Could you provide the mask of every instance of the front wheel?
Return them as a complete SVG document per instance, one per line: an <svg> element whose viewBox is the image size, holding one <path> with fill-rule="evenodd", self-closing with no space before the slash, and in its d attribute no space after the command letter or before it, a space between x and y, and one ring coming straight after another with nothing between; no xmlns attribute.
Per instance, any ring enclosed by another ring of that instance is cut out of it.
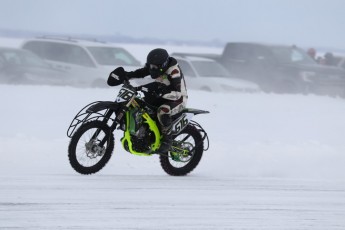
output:
<svg viewBox="0 0 345 230"><path fill-rule="evenodd" d="M71 165L75 170L81 174L91 174L95 173L99 171L106 165L110 158L114 147L114 137L108 125L103 122L99 121L89 121L91 122L84 123L75 133L72 137L69 145L68 152L69 161Z"/></svg>
<svg viewBox="0 0 345 230"><path fill-rule="evenodd" d="M160 155L160 162L162 167L164 171L170 175L175 176L183 176L191 172L199 163L201 159L203 152L203 141L201 135L197 129L193 125L189 125L176 136L175 136L170 150L167 154L169 155Z"/></svg>

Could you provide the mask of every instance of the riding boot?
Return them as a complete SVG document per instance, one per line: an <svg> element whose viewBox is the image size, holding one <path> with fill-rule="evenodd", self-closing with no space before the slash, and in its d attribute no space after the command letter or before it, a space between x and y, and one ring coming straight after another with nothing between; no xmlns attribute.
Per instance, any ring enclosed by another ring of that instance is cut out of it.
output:
<svg viewBox="0 0 345 230"><path fill-rule="evenodd" d="M164 153L168 152L172 144L172 137L171 132L167 133L162 132L163 138L162 136L161 143L161 144L158 150L156 151L159 153Z"/></svg>
<svg viewBox="0 0 345 230"><path fill-rule="evenodd" d="M172 144L171 124L172 122L171 117L167 115L163 115L164 127L162 124L161 129L162 136L161 143L161 144L157 152L161 154L169 151Z"/></svg>

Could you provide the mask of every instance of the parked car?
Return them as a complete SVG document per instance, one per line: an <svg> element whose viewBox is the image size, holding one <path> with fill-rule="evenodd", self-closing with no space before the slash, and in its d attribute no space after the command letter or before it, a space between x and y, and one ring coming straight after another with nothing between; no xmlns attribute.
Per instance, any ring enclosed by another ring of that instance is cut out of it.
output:
<svg viewBox="0 0 345 230"><path fill-rule="evenodd" d="M337 95L344 95L345 85L345 71L340 68L321 65L317 64L305 51L295 46L279 45L253 43L231 42L226 44L223 54L214 58L230 71L237 76L257 83L266 91L281 93L311 93Z"/></svg>
<svg viewBox="0 0 345 230"><path fill-rule="evenodd" d="M257 92L261 90L258 85L254 83L244 80L236 78L229 73L224 67L212 59L199 57L185 56L179 56L171 54L178 62L184 74L186 83L188 88L192 89L196 89L215 92Z"/></svg>
<svg viewBox="0 0 345 230"><path fill-rule="evenodd" d="M29 51L21 49L1 47L0 50L0 83L13 84L37 84L60 85L70 85L70 77L64 72L60 70L56 70L52 68L42 59L33 53Z"/></svg>
<svg viewBox="0 0 345 230"><path fill-rule="evenodd" d="M97 87L107 87L106 81L110 72L119 66L124 66L125 69L129 70L133 70L140 67L140 62L132 55L128 51L121 47L117 47L106 43L94 41L88 41L79 39L67 38L41 37L27 40L22 44L22 48L32 51L44 59L54 68L69 72L73 76L74 84L78 86Z"/></svg>

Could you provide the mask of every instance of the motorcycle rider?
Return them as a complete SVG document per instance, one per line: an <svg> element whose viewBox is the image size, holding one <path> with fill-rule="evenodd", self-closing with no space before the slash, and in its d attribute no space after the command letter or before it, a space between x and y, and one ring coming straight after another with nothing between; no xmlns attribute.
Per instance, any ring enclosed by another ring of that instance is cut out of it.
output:
<svg viewBox="0 0 345 230"><path fill-rule="evenodd" d="M161 144L157 152L160 153L165 153L170 149L172 141L171 129L172 119L171 117L184 109L188 98L186 87L183 74L175 58L169 56L168 52L164 49L160 48L156 48L149 52L145 66L134 71L126 72L123 67L119 67L110 73L107 83L111 86L116 86L127 77L128 79L135 78L143 78L150 75L155 81L152 83L147 84L141 87L141 90L146 91L157 96L155 101L154 97L150 97L148 102L157 106L157 115L162 135Z"/></svg>

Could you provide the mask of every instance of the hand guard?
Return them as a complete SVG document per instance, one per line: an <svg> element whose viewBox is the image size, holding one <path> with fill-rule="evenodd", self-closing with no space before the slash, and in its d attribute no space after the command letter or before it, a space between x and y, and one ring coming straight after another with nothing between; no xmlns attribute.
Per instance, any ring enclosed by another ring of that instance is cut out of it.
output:
<svg viewBox="0 0 345 230"><path fill-rule="evenodd" d="M111 72L108 78L108 80L107 82L109 86L116 86L122 84L126 77L127 73L124 69L123 67L119 67L117 68Z"/></svg>

